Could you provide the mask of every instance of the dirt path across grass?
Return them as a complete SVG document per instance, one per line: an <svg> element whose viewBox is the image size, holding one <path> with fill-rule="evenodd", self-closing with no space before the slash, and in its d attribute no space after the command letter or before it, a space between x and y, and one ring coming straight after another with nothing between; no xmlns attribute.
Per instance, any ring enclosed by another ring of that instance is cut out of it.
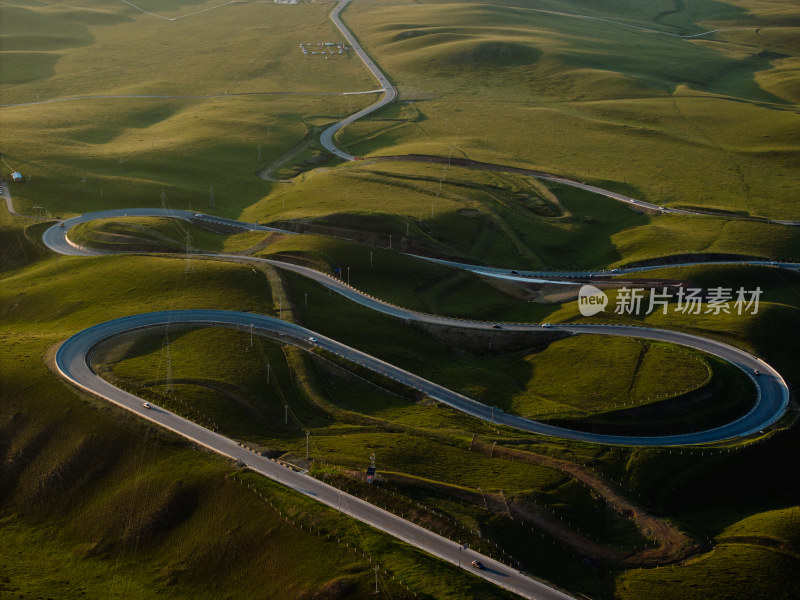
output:
<svg viewBox="0 0 800 600"><path fill-rule="evenodd" d="M481 442L475 442L472 449L489 453L495 456L511 458L554 468L585 484L608 503L610 507L622 515L631 517L642 534L658 542L658 546L628 555L601 545L564 526L552 528L554 534L586 555L597 558L610 558L634 565L662 564L679 561L698 551L700 547L692 539L671 523L650 513L643 507L630 500L611 484L585 467L569 461L549 456L505 448L492 448ZM524 507L516 503L512 503L510 509L521 517L526 517L539 527L545 522L541 517L537 517Z"/></svg>
<svg viewBox="0 0 800 600"><path fill-rule="evenodd" d="M309 145L309 141L307 137L278 158L269 165L256 172L256 175L263 180L274 183L292 183L291 179L287 180L283 180L272 177L272 173L282 166L295 158L305 150Z"/></svg>

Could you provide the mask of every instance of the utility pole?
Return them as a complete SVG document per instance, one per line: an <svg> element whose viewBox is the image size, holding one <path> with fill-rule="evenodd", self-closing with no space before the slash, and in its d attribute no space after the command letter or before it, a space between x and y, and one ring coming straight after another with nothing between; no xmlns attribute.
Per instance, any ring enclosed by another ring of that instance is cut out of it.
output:
<svg viewBox="0 0 800 600"><path fill-rule="evenodd" d="M308 294L306 293L304 293L304 308L308 309L307 308L308 304L307 298Z"/></svg>
<svg viewBox="0 0 800 600"><path fill-rule="evenodd" d="M209 207L211 208L215 208L215 204L214 193L213 185L214 184L210 185L209 200Z"/></svg>
<svg viewBox="0 0 800 600"><path fill-rule="evenodd" d="M267 384L271 383L270 382L270 364L268 361L267 366Z"/></svg>
<svg viewBox="0 0 800 600"><path fill-rule="evenodd" d="M348 287L350 284L350 268L348 265L347 270L347 281Z"/></svg>
<svg viewBox="0 0 800 600"><path fill-rule="evenodd" d="M257 159L259 163L263 162L262 155L262 147L260 143L259 142L258 148Z"/></svg>
<svg viewBox="0 0 800 600"><path fill-rule="evenodd" d="M80 181L83 193L84 191L85 193L86 180L85 176L84 178L83 176Z"/></svg>
<svg viewBox="0 0 800 600"><path fill-rule="evenodd" d="M379 566L375 565L373 568L375 573L375 593L377 596L378 592L378 578Z"/></svg>
<svg viewBox="0 0 800 600"><path fill-rule="evenodd" d="M370 269L374 268L373 267L373 251L370 251Z"/></svg>
<svg viewBox="0 0 800 600"><path fill-rule="evenodd" d="M285 404L285 425L288 425L288 404Z"/></svg>
<svg viewBox="0 0 800 600"><path fill-rule="evenodd" d="M250 346L252 349L253 345L253 332L254 324L252 323L251 322L249 326L250 330Z"/></svg>
<svg viewBox="0 0 800 600"><path fill-rule="evenodd" d="M308 462L309 458L309 441L310 431L307 430L305 433L306 437L306 459Z"/></svg>

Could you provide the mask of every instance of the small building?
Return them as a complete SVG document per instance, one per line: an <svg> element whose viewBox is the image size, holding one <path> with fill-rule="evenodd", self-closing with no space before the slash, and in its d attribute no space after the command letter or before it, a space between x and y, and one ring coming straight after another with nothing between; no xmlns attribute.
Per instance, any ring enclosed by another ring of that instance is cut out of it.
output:
<svg viewBox="0 0 800 600"><path fill-rule="evenodd" d="M14 171L16 172L12 172L11 176L13 182L20 183L24 182L24 178L20 172Z"/></svg>

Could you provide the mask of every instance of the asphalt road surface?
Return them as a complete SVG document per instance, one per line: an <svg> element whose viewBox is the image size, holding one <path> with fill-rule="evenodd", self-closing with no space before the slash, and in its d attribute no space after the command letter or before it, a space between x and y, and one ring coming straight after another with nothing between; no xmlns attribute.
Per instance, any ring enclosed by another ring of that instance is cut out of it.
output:
<svg viewBox="0 0 800 600"><path fill-rule="evenodd" d="M380 85L385 95L375 103L333 125L322 132L320 139L324 148L331 153L345 160L353 161L356 157L338 148L333 142L333 138L340 129L392 102L397 97L397 92L380 69L366 53L353 35L340 19L340 13L347 6L351 0L341 0L334 9L330 16L333 22Z"/></svg>
<svg viewBox="0 0 800 600"><path fill-rule="evenodd" d="M409 254L415 258L451 267L469 271L484 276L524 282L572 283L568 280L614 277L620 275L644 273L650 271L667 268L709 265L749 266L771 267L799 271L800 263L783 261L757 260L718 260L694 261L679 263L665 263L634 267L624 267L607 270L579 271L557 271L515 270L463 263Z"/></svg>

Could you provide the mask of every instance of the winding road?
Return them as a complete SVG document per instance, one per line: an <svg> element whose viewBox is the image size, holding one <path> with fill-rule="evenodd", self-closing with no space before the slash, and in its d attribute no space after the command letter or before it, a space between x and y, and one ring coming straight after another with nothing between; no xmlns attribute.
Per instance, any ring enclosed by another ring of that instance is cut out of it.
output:
<svg viewBox="0 0 800 600"><path fill-rule="evenodd" d="M609 270L577 271L523 270L512 270L488 266L468 264L422 256L408 254L414 258L468 271L482 276L517 281L539 283L556 283L581 285L586 279L615 277L630 274L635 274L667 268L710 265L749 266L771 267L793 271L800 271L800 263L784 261L756 260L700 260L670 264L666 263L646 265L633 267L622 267ZM579 279L584 281L574 281Z"/></svg>
<svg viewBox="0 0 800 600"><path fill-rule="evenodd" d="M453 564L466 568L495 584L525 597L546 600L567 600L571 597L510 567L471 550L461 550L458 544L318 480L305 473L295 471L246 449L236 442L157 406L146 409L142 399L116 387L99 377L89 366L87 358L93 348L102 341L124 332L169 324L224 325L249 331L252 324L257 332L266 332L298 345L308 345L309 331L286 321L250 313L207 310L185 310L141 314L106 322L86 329L65 341L57 351L56 364L60 373L76 386L111 402L226 457L242 462L250 469ZM468 566L472 560L480 560L487 568L479 571ZM331 340L319 338L324 347L336 344Z"/></svg>
<svg viewBox="0 0 800 600"><path fill-rule="evenodd" d="M397 91L391 84L383 73L363 49L356 38L342 22L340 18L341 11L348 5L351 0L341 0L329 16L370 72L376 79L385 93L385 95L375 103L349 116L324 130L320 137L321 143L327 151L345 160L354 161L356 157L338 148L333 141L335 134L344 127L394 101L397 95Z"/></svg>
<svg viewBox="0 0 800 600"><path fill-rule="evenodd" d="M584 324L552 324L547 330L569 333L622 336L674 343L710 353L738 367L750 377L757 389L757 399L754 406L746 415L723 426L703 431L678 435L656 436L612 436L572 430L534 421L505 413L314 332L304 329L302 338L317 337L324 348L416 389L434 399L475 417L532 433L595 443L642 446L666 446L704 444L750 435L773 424L782 417L788 407L789 388L778 372L762 360L742 350L718 341L676 331L635 326ZM263 263L294 272L313 280L352 301L368 308L399 319L443 326L494 331L498 325L505 331L542 331L542 324L508 323L499 324L490 322L465 320L426 314L393 305L375 298L317 270L277 260L230 254L206 254L219 259ZM102 218L125 216L160 216L196 221L206 220L247 230L280 231L271 227L183 211L156 209L131 209L91 213L70 219L47 229L43 235L43 242L54 252L76 256L93 256L112 252L80 247L69 241L68 232L76 224ZM454 263L461 268L470 266ZM228 323L224 318L218 324ZM753 376L757 370L761 375Z"/></svg>

